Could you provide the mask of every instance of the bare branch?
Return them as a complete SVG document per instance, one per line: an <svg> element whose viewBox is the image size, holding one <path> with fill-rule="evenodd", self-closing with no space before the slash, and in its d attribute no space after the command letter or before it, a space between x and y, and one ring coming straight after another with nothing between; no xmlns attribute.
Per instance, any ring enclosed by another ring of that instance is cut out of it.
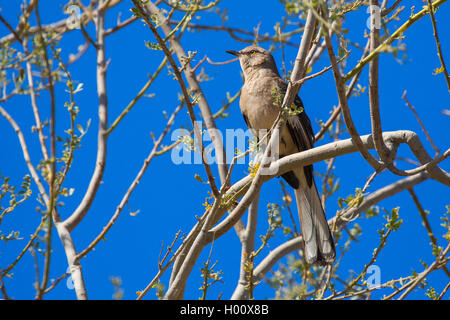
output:
<svg viewBox="0 0 450 320"><path fill-rule="evenodd" d="M441 293L438 298L438 300L442 300L442 298L443 298L450 287L450 282L448 282L446 286Z"/></svg>
<svg viewBox="0 0 450 320"><path fill-rule="evenodd" d="M258 215L259 195L258 193L255 198L248 208L248 213L247 224L242 241L242 249L240 267L240 275L238 283L232 296L230 300L248 300L248 286L249 282L248 280L249 276L246 266L249 260L255 249L255 242L257 219Z"/></svg>
<svg viewBox="0 0 450 320"><path fill-rule="evenodd" d="M334 142L284 157L270 165L279 169L276 175L265 175L263 178L264 182L300 166L304 166L328 159L358 151L358 149L353 139L345 140ZM387 132L383 133L383 137L386 143L392 143L397 145L401 143L407 143L421 163L427 163L430 159L415 133L410 131L397 131L393 132ZM220 223L212 229L210 231L205 245L210 241L213 236L217 239L228 231L232 227L236 220L240 218L244 212L235 209ZM429 175L434 179L450 187L450 174L435 166L427 169ZM247 192L251 178L249 176L234 184L224 197L229 196L237 192L240 194ZM371 135L359 137L365 148L370 149L374 149L374 143ZM222 212L217 216L219 217L225 212Z"/></svg>
<svg viewBox="0 0 450 320"><path fill-rule="evenodd" d="M70 270L71 277L73 282L78 301L79 300L87 300L88 297L83 275L82 273L81 266L77 258L76 249L70 232L67 228L63 222L55 222L55 226L58 233L58 235L61 240Z"/></svg>
<svg viewBox="0 0 450 320"><path fill-rule="evenodd" d="M429 237L431 242L434 247L437 247L437 238L435 237L430 224L427 216L429 212L427 213L424 209L417 196L413 188L408 189L408 190L418 210L423 222L423 224L427 231L428 237ZM450 277L450 272L444 265L443 269L446 274Z"/></svg>
<svg viewBox="0 0 450 320"><path fill-rule="evenodd" d="M398 300L402 300L406 298L409 293L415 288L434 270L440 268L441 268L446 264L442 264L443 260L448 259L447 254L450 249L450 243L436 258L436 260L425 270L418 275L415 279L411 281L409 286L407 288L399 298Z"/></svg>
<svg viewBox="0 0 450 320"><path fill-rule="evenodd" d="M149 155L145 160L142 166L137 175L123 197L115 212L106 226L102 230L98 236L91 242L87 248L77 255L76 259L78 260L82 258L94 248L101 239L103 239L106 234L114 224L118 218L129 199L131 195L141 180L148 166L154 157L156 153L164 138L169 131L173 124L176 116L181 109L184 104L180 104L174 111L169 119L165 128L156 142L151 151Z"/></svg>
<svg viewBox="0 0 450 320"><path fill-rule="evenodd" d="M0 106L0 113L10 124L18 137L19 141L26 164L31 175L33 179L36 184L41 195L45 202L48 204L49 198L46 192L43 184L31 160L28 147L24 136L22 131L19 126L15 121L4 108Z"/></svg>
<svg viewBox="0 0 450 320"><path fill-rule="evenodd" d="M218 194L218 190L215 183L215 180L210 167L206 159L206 156L201 134L200 129L198 128L196 119L192 104L185 83L183 79L180 71L174 60L170 51L167 47L164 41L158 33L155 27L147 14L142 7L139 1L135 0L132 0L140 15L145 21L154 35L165 54L170 64L177 79L183 94L184 100L188 109L191 122L194 128L194 132L197 142L202 158L202 162L205 168L206 173L208 177L209 183L215 196L219 195ZM152 2L148 2L146 6L154 6ZM200 98L200 102L205 99ZM172 36L170 40L174 39Z"/></svg>
<svg viewBox="0 0 450 320"><path fill-rule="evenodd" d="M6 19L5 20L1 14L0 15L0 20L10 31L12 35L12 38L16 40L21 43L23 42L20 36L12 27Z"/></svg>
<svg viewBox="0 0 450 320"><path fill-rule="evenodd" d="M14 268L17 263L21 260L23 256L31 246L32 245L34 240L36 239L44 224L44 220L42 218L41 222L34 233L32 234L30 239L22 250L16 258L12 263L8 265L8 267L0 272L0 279L1 279L10 271Z"/></svg>
<svg viewBox="0 0 450 320"><path fill-rule="evenodd" d="M65 226L70 232L78 225L87 213L94 200L102 179L106 163L107 145L107 139L108 103L106 83L106 72L107 64L105 54L105 40L104 29L105 11L99 10L95 23L97 31L96 43L97 45L97 89L99 102L98 111L99 124L98 131L98 136L97 155L95 169L90 181L88 188L81 202L75 211L64 222ZM103 0L99 1L103 4Z"/></svg>
<svg viewBox="0 0 450 320"><path fill-rule="evenodd" d="M116 119L105 133L107 135L109 135L116 127L129 112L145 93L154 81L161 71L166 64L167 62L167 57L165 57L160 64L155 72L141 89L137 95L133 98L127 106L122 112Z"/></svg>
<svg viewBox="0 0 450 320"><path fill-rule="evenodd" d="M375 56L369 63L369 90L370 114L372 130L372 134L374 138L376 150L382 162L387 164L393 160L389 158L390 153L383 140L381 120L379 108L379 90L378 86L379 70L379 57ZM370 0L371 7L370 18L371 25L370 29L370 53L377 48L379 44L380 32L379 27L377 24L378 14L375 10L379 10L379 5L378 0ZM378 171L380 169L374 168Z"/></svg>
<svg viewBox="0 0 450 320"><path fill-rule="evenodd" d="M36 95L34 87L34 80L30 61L26 61L26 66L27 78L30 91L30 95L31 103L32 108L35 119L36 127L36 131L37 131L44 160L48 161L49 157L47 147L45 142L46 138L43 132L43 126L40 118L39 109L38 110ZM27 45L27 41L24 41L24 46L23 46L25 54L29 56L29 51Z"/></svg>
<svg viewBox="0 0 450 320"><path fill-rule="evenodd" d="M205 95L197 80L195 73L190 64L189 60L184 67L183 72L187 80L191 92L198 97L198 105L199 105L203 120L204 120L215 149L216 158L219 170L219 174L222 184L224 183L227 171L226 156L222 140L217 130L212 112ZM161 27L166 37L172 32L169 22L166 18L152 1L149 1L146 5L147 10L153 15L157 16L161 24ZM187 56L177 37L170 37L169 42L172 49L175 53L180 63L183 64L183 60L185 60Z"/></svg>
<svg viewBox="0 0 450 320"><path fill-rule="evenodd" d="M75 30L67 26L67 19L62 19L62 20L46 25L42 26L44 32L48 32L53 31L58 34L61 34ZM23 37L31 36L39 32L39 28L35 26L25 30L22 29L28 19L28 17L21 22L16 30L16 33ZM98 13L98 9L92 12L88 11L81 14L80 19L84 25L93 20ZM3 44L7 42L12 43L18 40L15 35L12 33L1 38L0 39L0 44L4 45ZM123 0L113 0L108 1L107 5L101 9L106 10L110 9L115 6ZM27 11L32 11L38 0L32 0L30 4L27 8ZM91 4L95 3L97 1L92 1Z"/></svg>
<svg viewBox="0 0 450 320"><path fill-rule="evenodd" d="M330 60L333 67L333 71L338 95L339 99L339 103L342 109L344 119L350 135L355 142L361 154L368 163L377 171L381 165L367 150L364 146L361 140L351 117L345 90L345 82L341 75L339 70L330 37L329 36L327 27L324 25L325 32L325 36L326 44L329 55ZM328 15L325 11L322 15L325 19ZM327 10L325 3L323 6L323 10Z"/></svg>
<svg viewBox="0 0 450 320"><path fill-rule="evenodd" d="M53 220L59 221L60 219L56 212L55 205L56 207L56 198L57 198L55 185L56 165L56 144L55 121L55 112L56 104L55 100L54 83L47 48L47 44L42 29L39 12L39 5L36 3L35 10L36 18L39 29L39 36L43 50L43 57L47 75L48 87L51 105L50 116L50 151L51 155L49 167L50 167L48 180L49 188L49 202L47 205L47 225L46 246L45 261L43 273L42 283L37 285L38 290L37 299L41 299L48 282L49 277L51 252L52 252L51 245L53 226Z"/></svg>
<svg viewBox="0 0 450 320"><path fill-rule="evenodd" d="M433 28L433 33L435 40L437 48L437 52L439 59L441 63L441 67L444 74L448 89L449 94L450 92L450 79L449 75L444 59L442 51L439 37L437 29L437 25L434 13L435 8L434 10L431 0L427 0L428 6L428 13L429 13Z"/></svg>
<svg viewBox="0 0 450 320"><path fill-rule="evenodd" d="M347 220L358 215L377 203L400 192L408 189L422 182L428 178L427 173L422 173L415 176L408 177L380 189L365 197L361 204L357 207L346 212L344 216L340 217L334 217L328 220L329 225L335 225L339 229L343 228ZM254 271L254 278L261 280L269 272L278 261L290 253L302 249L302 237L300 236L284 243L272 250L257 266Z"/></svg>
<svg viewBox="0 0 450 320"><path fill-rule="evenodd" d="M315 142L319 140L325 133L341 112L342 108L340 104L333 111L331 116L329 118L321 128L318 133L316 133L314 140ZM352 79L352 80L346 91L346 95L347 101L351 97L353 90L359 79L360 73L361 75L362 70L360 70ZM369 42L368 40L361 59L363 59L369 52L370 44L370 40ZM325 46L326 48L326 42L324 39Z"/></svg>
<svg viewBox="0 0 450 320"><path fill-rule="evenodd" d="M411 15L407 22L406 22L387 38L375 49L365 58L359 61L359 63L349 72L342 78L345 82L352 78L356 73L360 70L376 56L382 52L391 45L390 44L400 37L409 27L429 13L427 8L426 8L415 14ZM437 8L448 0L438 0L432 3L433 8Z"/></svg>
<svg viewBox="0 0 450 320"><path fill-rule="evenodd" d="M383 9L381 13L381 17L384 17L390 13L400 4L402 0L397 0L388 8Z"/></svg>
<svg viewBox="0 0 450 320"><path fill-rule="evenodd" d="M49 292L55 288L59 283L61 281L67 277L70 276L70 273L68 272L61 275L61 276L56 279L52 279L52 284L49 286L44 290L44 294L48 293Z"/></svg>
<svg viewBox="0 0 450 320"><path fill-rule="evenodd" d="M285 43L290 46L295 47L299 44L286 40L291 37L302 32L302 27L279 35L272 36L272 37L265 35L257 35L257 39L245 39L237 36L236 34L242 33L240 34L251 36L255 36L254 32L238 28L222 26L205 25L190 23L186 26L191 29L203 30L218 31L223 31L227 32L232 38L238 41L246 43L253 43L255 40L260 43L265 42L272 42L276 41L281 43ZM172 24L178 24L178 21L170 20L169 23Z"/></svg>
<svg viewBox="0 0 450 320"><path fill-rule="evenodd" d="M406 96L407 91L405 90L402 96L402 97L406 102L406 104L411 110L415 116L418 122L425 134L432 147L436 152L436 155L440 154L440 150L438 148L434 143L431 137L425 127L418 114L415 109L411 104Z"/></svg>

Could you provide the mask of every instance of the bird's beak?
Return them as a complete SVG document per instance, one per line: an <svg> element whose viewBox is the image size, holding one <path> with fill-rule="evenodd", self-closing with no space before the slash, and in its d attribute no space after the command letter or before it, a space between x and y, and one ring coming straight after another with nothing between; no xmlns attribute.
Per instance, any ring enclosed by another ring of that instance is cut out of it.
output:
<svg viewBox="0 0 450 320"><path fill-rule="evenodd" d="M239 57L240 53L239 51L230 50L226 50L228 51L224 51L235 56Z"/></svg>

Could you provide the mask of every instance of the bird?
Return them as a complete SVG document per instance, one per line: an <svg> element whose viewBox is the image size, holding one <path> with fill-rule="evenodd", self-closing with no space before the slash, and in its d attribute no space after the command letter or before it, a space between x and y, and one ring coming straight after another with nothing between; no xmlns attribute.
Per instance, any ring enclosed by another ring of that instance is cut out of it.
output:
<svg viewBox="0 0 450 320"><path fill-rule="evenodd" d="M239 51L227 50L226 52L237 57L244 75L244 83L241 90L240 103L241 112L248 127L258 139L262 139L260 132L266 132L271 129L281 110L281 104L277 99L277 95L283 97L287 89L287 82L281 78L272 54L267 50L256 45L251 45ZM335 246L314 179L313 165L306 165L280 175L294 190L299 216L305 259L308 264L328 265L333 263L336 255ZM294 103L299 112L290 113L280 129L279 156L282 157L313 148L314 136L310 120L305 112L302 100L296 95Z"/></svg>

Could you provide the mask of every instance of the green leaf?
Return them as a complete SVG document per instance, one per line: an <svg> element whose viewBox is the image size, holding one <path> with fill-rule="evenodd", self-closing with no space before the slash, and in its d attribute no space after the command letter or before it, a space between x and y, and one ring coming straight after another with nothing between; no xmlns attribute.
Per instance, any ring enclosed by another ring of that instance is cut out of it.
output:
<svg viewBox="0 0 450 320"><path fill-rule="evenodd" d="M207 184L205 183L207 182L204 182L200 176L201 175L195 174L194 177L195 179L201 183Z"/></svg>
<svg viewBox="0 0 450 320"><path fill-rule="evenodd" d="M136 8L134 7L129 10L133 13L134 16L139 17L141 16L139 10Z"/></svg>
<svg viewBox="0 0 450 320"><path fill-rule="evenodd" d="M388 222L389 223L385 224L385 227L390 230L395 231L399 229L403 221L399 218L399 214L398 214L400 207L397 207L392 209L390 215L385 217Z"/></svg>
<svg viewBox="0 0 450 320"><path fill-rule="evenodd" d="M85 132L83 128L80 124L77 124L76 126L78 130L79 130L81 134L84 134Z"/></svg>
<svg viewBox="0 0 450 320"><path fill-rule="evenodd" d="M145 44L147 47L148 48L152 50L162 50L162 48L159 43L153 43L150 41L146 41Z"/></svg>

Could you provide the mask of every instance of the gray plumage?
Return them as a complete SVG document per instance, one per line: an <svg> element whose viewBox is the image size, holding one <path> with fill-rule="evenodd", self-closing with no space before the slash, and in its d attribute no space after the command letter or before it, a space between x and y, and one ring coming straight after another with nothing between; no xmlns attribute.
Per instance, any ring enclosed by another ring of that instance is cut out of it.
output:
<svg viewBox="0 0 450 320"><path fill-rule="evenodd" d="M245 80L242 88L240 100L240 108L247 125L258 138L262 138L261 130L265 131L270 130L280 111L280 107L276 101L274 94L284 95L287 89L287 84L279 75L274 59L270 52L258 46L253 45L238 51L226 51L238 57L243 71ZM313 165L308 165L286 173L282 176L294 190L299 214L301 230L304 242L304 256L308 263L326 264L334 262L335 256L335 248L333 240L313 177ZM310 121L304 110L296 115L290 115L280 131L279 153L281 157L312 148L314 136ZM297 107L304 108L301 100L297 95L294 103Z"/></svg>

